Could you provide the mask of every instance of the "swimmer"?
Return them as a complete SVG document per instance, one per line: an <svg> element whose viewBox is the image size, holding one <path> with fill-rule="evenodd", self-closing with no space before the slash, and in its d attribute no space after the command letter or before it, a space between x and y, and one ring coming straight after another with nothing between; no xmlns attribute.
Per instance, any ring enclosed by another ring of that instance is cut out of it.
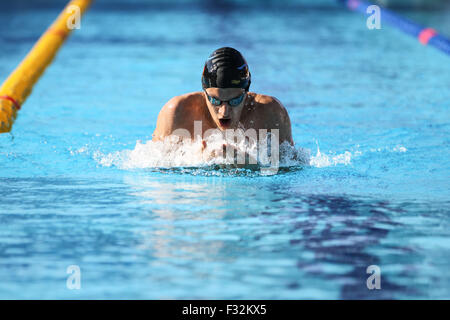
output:
<svg viewBox="0 0 450 320"><path fill-rule="evenodd" d="M194 134L194 121L201 121L202 135L209 129L219 129L222 133L228 129L255 129L258 133L259 129L265 129L269 132L274 129L279 129L279 143L287 142L292 145L294 144L292 137L290 118L285 108L276 98L266 95L249 92L251 80L251 75L246 61L239 51L229 47L224 47L214 51L207 60L203 69L202 80L203 91L190 93L174 97L165 104L159 114L152 140L157 141L162 140L178 129L183 129L188 131L193 138Z"/></svg>

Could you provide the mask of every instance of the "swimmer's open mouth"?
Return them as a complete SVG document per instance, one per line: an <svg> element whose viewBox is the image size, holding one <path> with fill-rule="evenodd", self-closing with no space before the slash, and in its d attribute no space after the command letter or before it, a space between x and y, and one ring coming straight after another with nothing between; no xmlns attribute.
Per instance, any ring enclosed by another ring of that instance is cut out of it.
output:
<svg viewBox="0 0 450 320"><path fill-rule="evenodd" d="M222 127L226 127L230 126L231 122L231 119L219 119L219 122Z"/></svg>

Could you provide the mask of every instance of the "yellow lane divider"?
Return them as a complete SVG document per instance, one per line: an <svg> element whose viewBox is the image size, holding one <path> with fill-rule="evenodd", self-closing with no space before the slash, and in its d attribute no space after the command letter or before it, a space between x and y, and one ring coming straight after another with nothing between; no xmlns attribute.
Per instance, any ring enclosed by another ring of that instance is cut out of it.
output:
<svg viewBox="0 0 450 320"><path fill-rule="evenodd" d="M34 85L55 56L58 50L72 30L78 27L80 18L92 1L93 0L71 0L51 26L47 29L20 64L9 76L5 81L0 88L0 133L9 132L17 116L17 112L31 92Z"/></svg>

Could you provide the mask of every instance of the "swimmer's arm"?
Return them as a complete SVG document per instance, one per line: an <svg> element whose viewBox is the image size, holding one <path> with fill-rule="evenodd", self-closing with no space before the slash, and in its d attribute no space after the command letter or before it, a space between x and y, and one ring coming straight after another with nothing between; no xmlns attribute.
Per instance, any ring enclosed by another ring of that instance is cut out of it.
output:
<svg viewBox="0 0 450 320"><path fill-rule="evenodd" d="M285 107L281 103L277 98L271 98L273 99L271 103L273 108L277 110L274 124L276 125L272 128L276 129L279 128L279 138L280 144L286 141L290 144L294 145L292 134L291 123L289 115ZM276 124L280 124L278 127Z"/></svg>
<svg viewBox="0 0 450 320"><path fill-rule="evenodd" d="M174 117L174 110L173 112L174 104L174 98L173 98L167 102L160 111L157 120L156 128L152 135L152 141L158 141L162 140L171 133L172 125Z"/></svg>

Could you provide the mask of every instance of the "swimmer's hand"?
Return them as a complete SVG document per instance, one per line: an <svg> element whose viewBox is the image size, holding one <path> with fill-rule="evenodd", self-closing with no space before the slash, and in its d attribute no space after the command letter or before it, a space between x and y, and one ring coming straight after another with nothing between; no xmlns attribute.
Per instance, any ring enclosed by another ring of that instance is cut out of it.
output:
<svg viewBox="0 0 450 320"><path fill-rule="evenodd" d="M202 140L202 146L201 151L203 152L203 156L204 160L209 161L210 161L216 158L224 158L226 155L225 151L227 146L228 145L224 144L223 143L222 148L208 146L207 142L204 140Z"/></svg>
<svg viewBox="0 0 450 320"><path fill-rule="evenodd" d="M227 151L234 155L233 159L234 161L230 164L239 168L249 168L257 165L257 160L246 151L244 157L244 163L238 163L237 159L237 155L243 151L239 150L234 146L229 144L223 143L221 148L215 147L217 148L209 149L206 141L202 139L202 149L204 160L209 161L217 158L226 159L227 155Z"/></svg>

